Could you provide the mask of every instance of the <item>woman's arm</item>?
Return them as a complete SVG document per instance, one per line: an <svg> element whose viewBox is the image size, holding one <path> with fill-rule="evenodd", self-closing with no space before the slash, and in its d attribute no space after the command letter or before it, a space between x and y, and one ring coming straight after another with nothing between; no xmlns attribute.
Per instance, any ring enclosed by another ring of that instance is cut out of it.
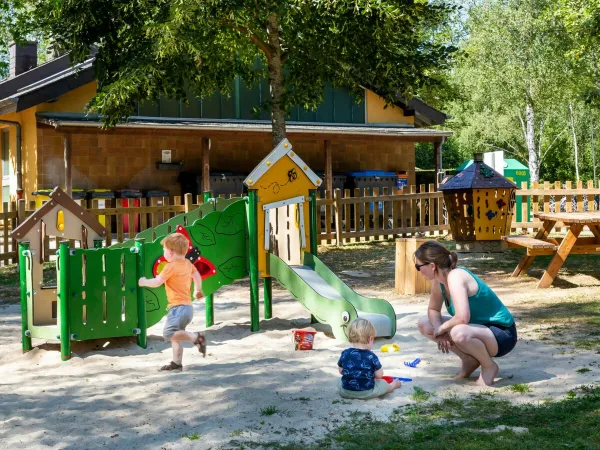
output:
<svg viewBox="0 0 600 450"><path fill-rule="evenodd" d="M455 313L453 317L435 329L435 337L449 332L454 326L462 324L468 324L470 320L470 310L468 300L468 283L470 278L473 278L468 273L462 270L452 270L448 276L448 284L450 293L453 303Z"/></svg>
<svg viewBox="0 0 600 450"><path fill-rule="evenodd" d="M443 299L442 294L439 283L434 280L431 285L430 297L428 309L428 318L433 328L436 329L440 327L443 324L441 311L443 303Z"/></svg>

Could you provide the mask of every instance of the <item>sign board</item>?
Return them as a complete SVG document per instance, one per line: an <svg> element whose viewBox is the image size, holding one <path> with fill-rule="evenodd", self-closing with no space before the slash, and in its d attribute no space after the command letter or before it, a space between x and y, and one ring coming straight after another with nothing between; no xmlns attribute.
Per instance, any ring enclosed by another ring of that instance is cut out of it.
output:
<svg viewBox="0 0 600 450"><path fill-rule="evenodd" d="M162 163L171 163L171 150L162 150Z"/></svg>

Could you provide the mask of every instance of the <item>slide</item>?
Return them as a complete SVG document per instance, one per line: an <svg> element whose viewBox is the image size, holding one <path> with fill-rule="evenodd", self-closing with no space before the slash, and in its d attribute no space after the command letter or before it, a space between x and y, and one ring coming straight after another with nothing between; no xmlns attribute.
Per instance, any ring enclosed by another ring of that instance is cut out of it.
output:
<svg viewBox="0 0 600 450"><path fill-rule="evenodd" d="M295 266L289 266L276 255L270 254L270 274L298 300L302 303L319 322L330 325L336 339L348 341L347 328L350 322L357 318L365 318L372 322L376 329L377 337L391 337L395 335L396 329L396 319L394 310L390 303L382 299L364 297L356 293L341 280L324 264L315 256L305 251L303 258L303 265Z"/></svg>

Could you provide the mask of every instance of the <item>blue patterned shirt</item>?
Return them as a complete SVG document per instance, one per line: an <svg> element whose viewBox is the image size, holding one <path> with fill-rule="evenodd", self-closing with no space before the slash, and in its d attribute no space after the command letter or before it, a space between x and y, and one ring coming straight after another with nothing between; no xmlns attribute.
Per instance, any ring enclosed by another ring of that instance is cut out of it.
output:
<svg viewBox="0 0 600 450"><path fill-rule="evenodd" d="M356 391L366 391L374 388L374 373L383 367L378 358L372 351L368 350L354 348L350 348L343 351L338 362L338 366L342 368L342 387L347 390Z"/></svg>

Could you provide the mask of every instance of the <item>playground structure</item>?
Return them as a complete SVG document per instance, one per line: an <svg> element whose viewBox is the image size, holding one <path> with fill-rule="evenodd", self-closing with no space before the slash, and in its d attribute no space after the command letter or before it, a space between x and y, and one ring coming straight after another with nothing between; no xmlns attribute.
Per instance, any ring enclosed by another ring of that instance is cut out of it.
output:
<svg viewBox="0 0 600 450"><path fill-rule="evenodd" d="M60 339L61 356L64 361L71 357L71 341L131 336L136 335L139 346L145 348L147 328L159 322L166 312L167 301L164 288L139 288L136 281L141 277L156 277L165 265L161 241L164 236L177 231L184 234L190 242L187 258L198 268L202 278L206 304L206 328L214 324L213 294L223 286L250 275L250 315L252 331L259 331L259 279L264 278L264 319L272 318L272 281L273 277L302 303L317 321L330 325L336 339L347 340L346 327L356 317L365 317L374 323L379 337L392 337L396 330L395 311L386 300L363 297L353 291L316 257L317 241L316 228L317 212L315 191L322 182L293 151L290 142L283 140L244 181L250 190L247 198L213 199L206 192L204 203L192 211L175 216L163 224L139 233L134 239L102 248L103 228L98 221L57 188L50 196L51 200L13 231L13 236L19 243L23 351L32 350L31 338ZM81 241L79 248L73 248L69 241L61 241L57 260L57 287L47 294L43 291L41 260L36 255L45 234ZM49 303L56 305L54 314L39 316ZM44 226L38 230L34 226L43 218Z"/></svg>
<svg viewBox="0 0 600 450"><path fill-rule="evenodd" d="M484 163L482 154L476 154L472 164L455 176L440 186L439 190L443 192L445 203L448 209L448 218L451 228L452 235L456 242L456 251L500 251L504 249L503 237L510 228L514 211L516 185Z"/></svg>

